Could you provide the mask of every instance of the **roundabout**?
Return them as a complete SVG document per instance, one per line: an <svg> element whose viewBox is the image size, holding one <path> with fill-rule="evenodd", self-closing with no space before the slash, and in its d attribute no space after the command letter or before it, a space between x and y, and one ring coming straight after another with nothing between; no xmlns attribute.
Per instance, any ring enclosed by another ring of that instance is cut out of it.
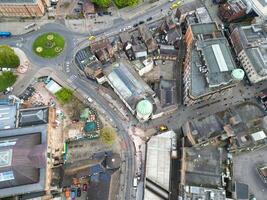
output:
<svg viewBox="0 0 267 200"><path fill-rule="evenodd" d="M52 32L47 32L49 33L45 33L36 38L34 42L33 41L32 50L39 56L45 58L52 58L56 57L61 54L64 49L65 43L64 37L60 35L60 34Z"/></svg>

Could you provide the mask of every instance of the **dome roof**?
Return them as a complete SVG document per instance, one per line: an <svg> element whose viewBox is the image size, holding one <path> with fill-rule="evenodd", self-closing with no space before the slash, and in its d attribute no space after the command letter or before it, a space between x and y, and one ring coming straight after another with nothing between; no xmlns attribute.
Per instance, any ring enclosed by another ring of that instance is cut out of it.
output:
<svg viewBox="0 0 267 200"><path fill-rule="evenodd" d="M148 115L152 114L153 108L153 106L151 102L147 100L142 100L140 101L139 101L136 107L137 113L141 115Z"/></svg>
<svg viewBox="0 0 267 200"><path fill-rule="evenodd" d="M244 71L241 69L234 69L232 72L232 77L235 79L240 81L243 80L243 79L245 75Z"/></svg>

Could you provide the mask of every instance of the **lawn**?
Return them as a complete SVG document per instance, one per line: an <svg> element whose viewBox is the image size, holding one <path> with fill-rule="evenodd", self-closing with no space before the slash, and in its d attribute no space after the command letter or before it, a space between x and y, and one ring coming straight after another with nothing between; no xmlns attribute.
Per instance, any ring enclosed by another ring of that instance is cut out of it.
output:
<svg viewBox="0 0 267 200"><path fill-rule="evenodd" d="M15 82L17 78L17 75L15 75L11 72L2 72L4 73L0 74L0 92L2 92L6 90L6 88L12 86Z"/></svg>
<svg viewBox="0 0 267 200"><path fill-rule="evenodd" d="M55 95L58 101L63 105L70 102L73 98L73 94L72 90L66 88L62 88L62 89L55 93Z"/></svg>
<svg viewBox="0 0 267 200"><path fill-rule="evenodd" d="M15 68L19 66L20 62L19 58L15 53L13 49L8 46L4 45L0 45L0 68Z"/></svg>
<svg viewBox="0 0 267 200"><path fill-rule="evenodd" d="M40 36L34 41L33 46L33 51L39 56L45 58L52 58L57 56L63 51L65 44L64 38L60 35L56 33L50 32L48 33L46 33Z"/></svg>

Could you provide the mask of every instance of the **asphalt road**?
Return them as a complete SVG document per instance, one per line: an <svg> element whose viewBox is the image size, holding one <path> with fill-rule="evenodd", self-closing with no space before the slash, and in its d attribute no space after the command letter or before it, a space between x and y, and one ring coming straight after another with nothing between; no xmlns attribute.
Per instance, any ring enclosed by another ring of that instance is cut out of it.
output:
<svg viewBox="0 0 267 200"><path fill-rule="evenodd" d="M126 173L124 176L125 179L124 194L122 199L130 200L135 196L132 188L133 178L135 171L134 147L132 142L128 135L127 130L130 125L129 123L122 120L114 110L110 107L108 102L97 92L97 86L93 81L83 79L78 68L72 64L70 67L70 72L66 73L65 63L72 61L76 51L84 46L88 45L87 35L74 33L61 24L55 23L51 23L41 27L39 30L26 34L4 39L0 39L0 44L6 44L14 47L18 47L22 49L28 57L32 67L17 85L14 90L14 94L20 94L32 81L38 71L44 68L48 68L52 70L56 76L65 81L66 81L69 86L77 90L84 95L89 96L96 102L102 111L118 129L118 132L125 143L127 147L125 154ZM257 92L267 87L267 82L265 82L261 85L258 85L247 87L242 84L234 88L233 92L221 98L211 100L189 107L180 106L178 110L174 114L162 117L158 119L152 120L148 123L144 124L137 124L139 127L146 128L156 127L160 124L166 124L171 129L177 130L186 121L195 118L212 114L244 101L244 99L249 99L254 97ZM43 59L35 55L32 51L32 43L41 33L50 32L57 32L65 38L65 43L66 45L63 53L59 56L53 59ZM112 29L97 31L92 31L91 34L99 37L115 35L122 28L143 21L152 16L154 18L164 16L169 8L170 3L168 2L160 7L156 7L135 18L128 21L123 21L117 24Z"/></svg>

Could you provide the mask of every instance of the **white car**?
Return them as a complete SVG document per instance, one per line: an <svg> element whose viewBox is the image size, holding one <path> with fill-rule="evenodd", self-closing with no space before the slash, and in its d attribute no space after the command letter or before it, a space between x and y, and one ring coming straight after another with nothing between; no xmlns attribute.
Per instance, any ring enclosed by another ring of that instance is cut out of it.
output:
<svg viewBox="0 0 267 200"><path fill-rule="evenodd" d="M88 97L87 98L88 102L91 103L93 102L92 98Z"/></svg>

